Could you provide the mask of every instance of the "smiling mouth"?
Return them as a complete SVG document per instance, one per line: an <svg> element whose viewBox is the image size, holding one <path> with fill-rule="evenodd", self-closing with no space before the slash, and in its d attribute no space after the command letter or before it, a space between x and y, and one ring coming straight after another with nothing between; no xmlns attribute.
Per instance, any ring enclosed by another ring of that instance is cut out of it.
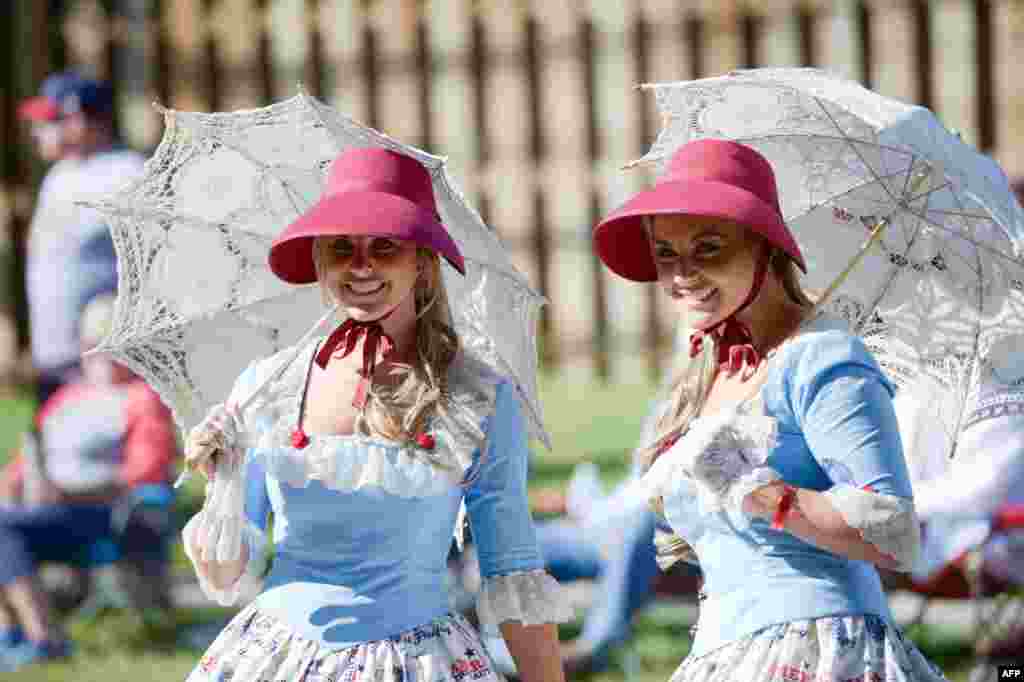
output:
<svg viewBox="0 0 1024 682"><path fill-rule="evenodd" d="M718 291L717 287L710 287L706 289L694 290L675 289L675 294L679 297L698 304L706 302Z"/></svg>
<svg viewBox="0 0 1024 682"><path fill-rule="evenodd" d="M344 289L356 295L361 296L373 295L382 291L385 287L386 283L382 281L376 282L346 282L343 286Z"/></svg>

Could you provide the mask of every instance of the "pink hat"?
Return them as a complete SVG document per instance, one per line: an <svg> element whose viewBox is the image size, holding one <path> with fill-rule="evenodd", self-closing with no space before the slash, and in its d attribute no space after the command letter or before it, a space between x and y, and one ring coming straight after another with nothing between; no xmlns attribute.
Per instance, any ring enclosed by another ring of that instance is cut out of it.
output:
<svg viewBox="0 0 1024 682"><path fill-rule="evenodd" d="M440 221L429 173L421 164L412 158L387 149L375 147L346 150L332 162L326 188L320 200L282 232L272 243L269 256L270 269L281 279L292 284L314 283L317 279L312 253L312 244L315 237L343 235L384 237L413 242L442 256L461 274L465 274L464 260L457 246Z"/></svg>
<svg viewBox="0 0 1024 682"><path fill-rule="evenodd" d="M667 173L660 178L652 189L638 193L596 226L593 233L595 250L603 262L618 275L634 281L657 281L657 270L643 223L643 216L670 215L691 215L727 219L751 229L787 254L802 270L806 271L804 259L795 240L783 221L779 206L774 174L768 161L754 149L732 141L717 139L701 139L684 144L672 157Z"/></svg>

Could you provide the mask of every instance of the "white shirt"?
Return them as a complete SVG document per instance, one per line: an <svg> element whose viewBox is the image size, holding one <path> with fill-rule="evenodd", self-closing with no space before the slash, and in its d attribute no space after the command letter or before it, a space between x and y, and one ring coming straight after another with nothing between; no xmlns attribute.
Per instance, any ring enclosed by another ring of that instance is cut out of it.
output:
<svg viewBox="0 0 1024 682"><path fill-rule="evenodd" d="M124 149L111 149L80 160L63 160L55 163L43 180L28 237L26 270L32 358L36 366L43 370L60 368L76 361L79 356L78 324L82 308L90 296L117 285L116 263L109 231L104 218L96 211L78 206L74 202L99 199L114 192L142 174L144 159L139 153Z"/></svg>

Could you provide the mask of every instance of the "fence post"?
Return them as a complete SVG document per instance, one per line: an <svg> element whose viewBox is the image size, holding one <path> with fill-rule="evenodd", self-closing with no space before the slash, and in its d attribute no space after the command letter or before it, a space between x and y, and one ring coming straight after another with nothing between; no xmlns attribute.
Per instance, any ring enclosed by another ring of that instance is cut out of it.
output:
<svg viewBox="0 0 1024 682"><path fill-rule="evenodd" d="M1024 63L1024 5L1016 0L1003 0L996 5L993 23L994 43L993 53L997 61L994 67L996 86L995 106L997 125L995 136L996 154L1011 177L1021 177L1024 172L1024 91L1019 87L1020 65Z"/></svg>
<svg viewBox="0 0 1024 682"><path fill-rule="evenodd" d="M702 57L705 76L718 76L744 66L745 59L740 22L741 8L739 0L703 0L700 4L700 17L703 23Z"/></svg>
<svg viewBox="0 0 1024 682"><path fill-rule="evenodd" d="M868 79L876 91L884 95L918 103L919 89L917 70L918 57L912 36L916 35L919 29L912 9L906 0L870 0L868 7L870 11L870 48L872 56L871 72Z"/></svg>
<svg viewBox="0 0 1024 682"><path fill-rule="evenodd" d="M312 95L320 89L318 82L308 82L306 77L310 75L309 65L313 58L310 52L311 42L310 18L316 17L315 4L305 0L263 0L260 21L260 59L264 76L264 104L297 95L299 83Z"/></svg>
<svg viewBox="0 0 1024 682"><path fill-rule="evenodd" d="M515 264L539 291L541 282L540 267L531 245L537 222L534 212L535 145L531 77L529 72L527 14L517 0L503 0L479 8L477 15L480 83L485 88L479 99L481 119L485 122L482 132L483 165L480 174L483 202L492 226L496 228L510 251Z"/></svg>
<svg viewBox="0 0 1024 682"><path fill-rule="evenodd" d="M585 61L582 57L581 14L576 5L540 1L533 4L531 23L535 31L538 120L542 141L536 204L539 212L549 219L548 227L538 220L536 248L541 264L541 288L550 300L550 320L546 324L546 356L550 363L579 376L589 378L595 369L592 348L594 325L592 302L594 296L592 270L596 265L590 252L589 239L591 171L587 164L587 115Z"/></svg>
<svg viewBox="0 0 1024 682"><path fill-rule="evenodd" d="M769 67L794 67L807 65L803 49L803 31L805 27L805 3L798 0L770 0L757 8L760 14L763 39L758 41L759 49L755 59L758 64Z"/></svg>
<svg viewBox="0 0 1024 682"><path fill-rule="evenodd" d="M595 371L600 379L634 380L647 374L653 349L648 333L652 315L647 303L649 285L639 285L615 275L602 265L593 250L590 239L590 228L606 214L622 203L630 194L643 186L644 173L637 170L622 171L623 164L636 158L642 151L641 130L644 126L647 112L642 100L649 96L635 89L646 61L635 57L647 47L641 41L646 33L640 12L615 3L592 3L588 24L590 28L588 89L590 132L587 145L594 179L591 201L591 216L586 226L585 245L592 259L594 300Z"/></svg>
<svg viewBox="0 0 1024 682"><path fill-rule="evenodd" d="M170 85L171 100L168 104L176 109L192 111L208 110L213 104L209 85L213 69L207 63L204 47L208 33L212 28L207 20L206 3L201 0L176 0L164 3L165 15L171 57L174 62Z"/></svg>
<svg viewBox="0 0 1024 682"><path fill-rule="evenodd" d="M954 128L961 132L964 140L975 145L978 140L978 124L976 103L978 95L977 78L978 72L975 60L977 53L976 42L978 38L974 6L975 0L945 0L938 3L929 3L928 10L933 44L942 48L933 50L932 71L929 75L934 88L934 108L941 121L949 128Z"/></svg>
<svg viewBox="0 0 1024 682"><path fill-rule="evenodd" d="M449 2L432 2L427 7L427 35L429 51L432 57L429 108L432 115L431 135L433 143L439 152L449 157L449 169L469 197L477 197L480 193L480 184L477 180L479 144L479 124L474 115L474 86L471 68L472 32L472 8L469 2L461 0ZM414 99L410 105L414 112L418 107Z"/></svg>
<svg viewBox="0 0 1024 682"><path fill-rule="evenodd" d="M324 66L324 94L327 100L350 117L361 122L369 123L371 110L370 91L361 62L362 58L365 21L365 14L360 7L361 3L350 0L320 0L319 15L326 59Z"/></svg>
<svg viewBox="0 0 1024 682"><path fill-rule="evenodd" d="M376 44L378 48L379 106L379 127L390 135L404 142L419 145L422 141L423 122L420 118L420 112L418 82L419 70L416 63L416 45L418 8L416 3L409 0L379 0L372 5L370 22L376 36Z"/></svg>
<svg viewBox="0 0 1024 682"><path fill-rule="evenodd" d="M819 65L845 77L863 82L866 78L862 52L859 7L858 0L835 0L817 4L815 20L812 24L814 35L814 45L813 50Z"/></svg>

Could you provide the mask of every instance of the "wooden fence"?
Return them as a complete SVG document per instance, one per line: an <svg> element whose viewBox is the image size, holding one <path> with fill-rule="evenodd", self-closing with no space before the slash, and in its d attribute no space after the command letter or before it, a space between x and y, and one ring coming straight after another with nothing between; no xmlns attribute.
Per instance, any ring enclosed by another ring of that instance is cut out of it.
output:
<svg viewBox="0 0 1024 682"><path fill-rule="evenodd" d="M0 4L0 233L14 255L5 282L13 292L8 313L24 321L21 266L26 226L39 173L13 114L17 100L33 92L47 72L72 64L115 82L121 132L136 148L151 149L162 134L152 100L180 109L217 110L254 106L292 95L298 83L356 118L407 141L449 156L469 195L514 252L517 263L551 302L541 321L545 365L573 369L613 381L659 371L659 354L647 352L669 337L670 321L653 288L624 283L600 268L590 250L589 231L596 218L651 179L642 172L621 173L620 165L642 154L658 129L652 100L632 87L638 82L683 79L719 74L738 67L814 65L832 68L888 95L928 105L970 142L995 155L1012 175L1024 170L1024 92L1012 72L1024 59L1024 3L1019 0L792 0L671 2L666 0L141 0L9 0Z"/></svg>

